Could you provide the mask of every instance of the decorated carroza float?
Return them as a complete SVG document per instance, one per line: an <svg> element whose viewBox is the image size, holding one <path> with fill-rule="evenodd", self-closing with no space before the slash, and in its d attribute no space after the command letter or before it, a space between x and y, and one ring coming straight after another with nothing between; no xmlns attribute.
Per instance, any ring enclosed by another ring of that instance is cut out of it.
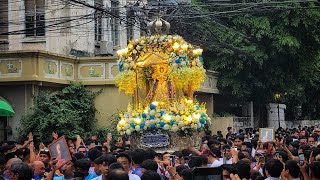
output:
<svg viewBox="0 0 320 180"><path fill-rule="evenodd" d="M138 38L140 39L133 40L128 44L127 48L117 51L119 57L118 62L119 73L115 79L116 86L127 94L132 96L133 100L125 111L120 112L120 118L116 128L121 136L130 136L132 146L143 148L153 148L171 150L181 149L198 143L206 126L210 123L210 119L206 113L205 104L201 104L194 99L194 92L200 88L206 77L206 72L203 66L202 49L195 47L187 42L181 37L177 35L166 35L171 25L162 19L159 18L148 24L151 35Z"/></svg>

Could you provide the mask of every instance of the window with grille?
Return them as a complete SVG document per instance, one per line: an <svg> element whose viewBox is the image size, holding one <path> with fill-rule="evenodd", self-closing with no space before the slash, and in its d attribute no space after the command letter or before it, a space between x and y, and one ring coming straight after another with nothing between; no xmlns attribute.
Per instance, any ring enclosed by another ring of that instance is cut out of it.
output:
<svg viewBox="0 0 320 180"><path fill-rule="evenodd" d="M102 12L98 10L97 10L94 15L95 23L95 41L97 42L101 41L102 35ZM94 3L95 6L98 7L103 8L103 0L95 0Z"/></svg>
<svg viewBox="0 0 320 180"><path fill-rule="evenodd" d="M120 24L119 15L120 15L119 8L119 2L117 1L111 1L111 11L112 15L111 20L111 31L112 39L114 46L119 46L119 28Z"/></svg>
<svg viewBox="0 0 320 180"><path fill-rule="evenodd" d="M45 36L45 0L25 0L25 20L26 37L40 37Z"/></svg>

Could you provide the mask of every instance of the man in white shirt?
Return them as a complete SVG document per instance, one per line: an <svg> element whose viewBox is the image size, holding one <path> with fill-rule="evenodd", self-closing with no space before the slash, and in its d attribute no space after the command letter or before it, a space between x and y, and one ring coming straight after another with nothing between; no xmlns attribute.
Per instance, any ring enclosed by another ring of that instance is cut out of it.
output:
<svg viewBox="0 0 320 180"><path fill-rule="evenodd" d="M117 157L117 162L121 163L124 169L126 173L127 172L129 176L129 180L140 180L140 177L134 174L133 175L131 171L130 173L130 165L132 161L131 160L130 156L128 154L124 153L120 153Z"/></svg>
<svg viewBox="0 0 320 180"><path fill-rule="evenodd" d="M233 164L232 154L231 153L230 149L231 149L230 145L225 145L222 147L223 155L225 157L221 158L220 157L220 161L225 164Z"/></svg>
<svg viewBox="0 0 320 180"><path fill-rule="evenodd" d="M219 167L224 163L220 161L221 156L221 152L220 149L216 148L210 148L212 149L207 151L203 154L207 155L208 159L209 168L210 167Z"/></svg>

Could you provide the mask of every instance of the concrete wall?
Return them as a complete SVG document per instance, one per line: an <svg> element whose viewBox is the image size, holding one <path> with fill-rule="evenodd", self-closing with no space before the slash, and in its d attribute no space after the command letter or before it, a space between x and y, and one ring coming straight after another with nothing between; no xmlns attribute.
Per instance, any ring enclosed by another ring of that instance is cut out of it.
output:
<svg viewBox="0 0 320 180"><path fill-rule="evenodd" d="M15 112L14 116L8 118L8 124L12 129L13 133L12 135L8 135L8 140L15 140L17 139L19 134L17 129L20 125L20 119L31 111L30 108L32 107L33 103L33 93L36 92L34 88L34 85L12 85L10 86L0 86L0 97L1 97L7 101L11 106Z"/></svg>
<svg viewBox="0 0 320 180"><path fill-rule="evenodd" d="M108 126L111 124L108 120L112 115L116 113L120 110L125 110L127 109L128 101L129 103L132 99L131 97L126 95L122 92L119 92L117 88L113 85L108 85L110 86L86 86L94 92L99 92L102 88L102 92L95 98L95 106L98 112L97 111L96 117L98 121L96 125L102 127Z"/></svg>
<svg viewBox="0 0 320 180"><path fill-rule="evenodd" d="M212 118L213 117L214 103L213 94L209 94L200 93L196 94L195 95L196 100L200 102L200 104L202 103L206 103L207 114Z"/></svg>
<svg viewBox="0 0 320 180"><path fill-rule="evenodd" d="M218 131L222 131L223 136L225 137L227 133L227 127L233 127L233 117L217 117L212 119L212 124L210 128L210 129L214 135Z"/></svg>
<svg viewBox="0 0 320 180"><path fill-rule="evenodd" d="M315 125L319 126L320 124L320 120L299 120L297 121L285 121L287 129L288 128L297 128L299 125L303 127L304 126L315 126Z"/></svg>
<svg viewBox="0 0 320 180"><path fill-rule="evenodd" d="M285 116L285 112L286 106L285 104L280 104L270 103L268 106L268 127L278 128L279 126L279 118L280 120L280 126L284 128L286 128ZM279 116L278 114L279 112Z"/></svg>

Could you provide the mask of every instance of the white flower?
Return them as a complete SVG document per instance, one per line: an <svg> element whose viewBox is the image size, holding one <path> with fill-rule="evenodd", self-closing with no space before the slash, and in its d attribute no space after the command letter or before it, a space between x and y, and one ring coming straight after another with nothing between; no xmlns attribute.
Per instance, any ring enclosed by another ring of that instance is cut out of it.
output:
<svg viewBox="0 0 320 180"><path fill-rule="evenodd" d="M123 136L124 134L124 132L120 132L120 135Z"/></svg>
<svg viewBox="0 0 320 180"><path fill-rule="evenodd" d="M155 120L155 123L159 123L160 121L159 117L158 119L157 117Z"/></svg>
<svg viewBox="0 0 320 180"><path fill-rule="evenodd" d="M130 128L130 125L129 124L125 124L124 128L125 130Z"/></svg>
<svg viewBox="0 0 320 180"><path fill-rule="evenodd" d="M160 128L160 124L157 124L156 127L159 128Z"/></svg>
<svg viewBox="0 0 320 180"><path fill-rule="evenodd" d="M140 45L144 45L145 43L144 39L143 41L142 39L140 42Z"/></svg>
<svg viewBox="0 0 320 180"><path fill-rule="evenodd" d="M197 62L197 66L200 67L202 66L202 63L201 62Z"/></svg>
<svg viewBox="0 0 320 180"><path fill-rule="evenodd" d="M156 113L155 115L156 117L160 117L162 115L160 113Z"/></svg>
<svg viewBox="0 0 320 180"><path fill-rule="evenodd" d="M165 125L164 125L163 129L165 130L169 130L170 128L171 127L167 124Z"/></svg>
<svg viewBox="0 0 320 180"><path fill-rule="evenodd" d="M179 127L183 127L185 125L183 121L179 121L178 124Z"/></svg>
<svg viewBox="0 0 320 180"><path fill-rule="evenodd" d="M148 113L151 115L155 115L156 111L154 110L152 110Z"/></svg>
<svg viewBox="0 0 320 180"><path fill-rule="evenodd" d="M129 118L128 121L129 124L133 122L134 120L134 118Z"/></svg>
<svg viewBox="0 0 320 180"><path fill-rule="evenodd" d="M179 130L178 126L174 124L171 129L172 132L177 132Z"/></svg>
<svg viewBox="0 0 320 180"><path fill-rule="evenodd" d="M162 35L160 38L161 42L162 41L167 37L163 35Z"/></svg>
<svg viewBox="0 0 320 180"><path fill-rule="evenodd" d="M178 116L175 116L176 121L180 121L181 119L180 115L176 115Z"/></svg>
<svg viewBox="0 0 320 180"><path fill-rule="evenodd" d="M150 121L146 121L145 123L145 127L149 127L150 125Z"/></svg>
<svg viewBox="0 0 320 180"><path fill-rule="evenodd" d="M131 133L132 133L130 129L127 129L126 132L127 135L131 135Z"/></svg>
<svg viewBox="0 0 320 180"><path fill-rule="evenodd" d="M152 36L151 35L150 40L152 40L156 37Z"/></svg>
<svg viewBox="0 0 320 180"><path fill-rule="evenodd" d="M136 127L135 125L135 130L139 132L140 130L140 126L138 124Z"/></svg>
<svg viewBox="0 0 320 180"><path fill-rule="evenodd" d="M141 46L138 46L137 45L136 50L140 51L138 50L141 50Z"/></svg>
<svg viewBox="0 0 320 180"><path fill-rule="evenodd" d="M147 130L147 126L144 126L144 130Z"/></svg>
<svg viewBox="0 0 320 180"><path fill-rule="evenodd" d="M173 69L175 69L179 66L178 65L177 63L173 63L172 66Z"/></svg>
<svg viewBox="0 0 320 180"><path fill-rule="evenodd" d="M129 68L129 64L128 63L124 63L123 66L124 69L128 69Z"/></svg>
<svg viewBox="0 0 320 180"><path fill-rule="evenodd" d="M133 50L133 54L136 54L138 52L135 50Z"/></svg>

